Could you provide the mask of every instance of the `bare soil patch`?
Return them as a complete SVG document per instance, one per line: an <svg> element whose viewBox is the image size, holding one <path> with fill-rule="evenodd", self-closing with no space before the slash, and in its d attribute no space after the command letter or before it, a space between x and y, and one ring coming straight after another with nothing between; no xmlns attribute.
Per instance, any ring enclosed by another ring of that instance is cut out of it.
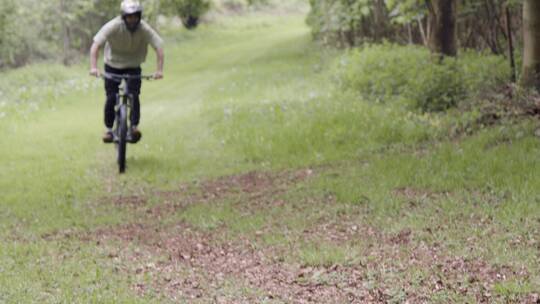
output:
<svg viewBox="0 0 540 304"><path fill-rule="evenodd" d="M151 281L140 280L132 286L133 290L142 296L151 291L158 291L172 299L197 300L210 303L250 303L273 299L289 303L386 303L400 299L410 303L424 303L440 294L457 294L471 297L478 303L489 303L506 300L492 292L494 284L511 279L522 280L530 275L525 269L515 269L502 265L491 265L480 259L448 256L443 247L432 247L411 242L411 231L404 231L394 235L385 235L367 227L357 229L372 235L364 236L352 232L340 242L350 242L361 237L372 237L359 259L345 265L313 266L285 262L278 258L284 254L278 249L263 247L253 240L243 239L228 242L221 239L218 232L201 232L183 224L162 228L140 225L128 225L97 231L93 237L101 245L114 243L119 246L109 254L110 258L121 260L125 271L136 277L151 276ZM537 303L538 295L530 294L519 299L519 303ZM330 240L333 233L340 233L341 229L326 227L325 234Z"/></svg>
<svg viewBox="0 0 540 304"><path fill-rule="evenodd" d="M284 193L293 186L304 181L314 175L313 169L304 169L302 170L281 172L276 174L265 172L251 172L240 175L226 176L211 180L203 181L196 186L196 190L193 190L193 185L189 184L182 184L179 191L157 192L153 194L157 196L164 202L145 211L152 216L160 216L181 210L190 205L196 203L217 201L226 197L242 195L246 196L245 201L251 204L255 204L265 201L262 199L275 197L276 195Z"/></svg>
<svg viewBox="0 0 540 304"><path fill-rule="evenodd" d="M242 175L225 177L200 183L196 192L183 186L177 191L157 193L163 203L147 209L148 218L137 223L99 229L81 238L94 242L109 252L108 257L123 265L120 270L135 278L132 288L137 294L157 293L173 300L201 303L255 303L265 301L292 303L425 303L435 299L469 298L478 303L508 302L521 303L540 303L538 293L514 295L510 298L492 292L495 285L510 281L525 281L531 276L526 269L516 269L506 265L493 265L477 257L451 255L444 244L427 244L417 237L417 232L408 228L392 233L382 231L363 222L361 214L345 214L323 217L313 226L299 233L299 239L316 244L322 242L338 247L353 248L358 251L343 263L320 266L309 265L294 257L302 246L294 240L284 246L271 247L260 240L267 231L250 238L243 236L233 239L226 237L226 225L209 231L200 230L185 223L160 224L159 217L198 202L213 203L232 195L243 195L242 208L268 208L268 202L276 202L275 196L312 176L314 172L309 169L275 174L255 172ZM445 195L417 189L397 189L395 193L411 199L435 199ZM129 197L112 201L117 204L139 208L146 202L144 198ZM278 207L285 202L273 205Z"/></svg>

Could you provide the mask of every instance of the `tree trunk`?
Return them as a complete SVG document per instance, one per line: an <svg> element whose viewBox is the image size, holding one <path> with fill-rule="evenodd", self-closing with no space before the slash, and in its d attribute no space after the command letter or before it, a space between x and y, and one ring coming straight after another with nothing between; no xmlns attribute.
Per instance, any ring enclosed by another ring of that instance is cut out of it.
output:
<svg viewBox="0 0 540 304"><path fill-rule="evenodd" d="M429 20L430 27L429 40L429 45L430 49L433 53L448 56L457 56L456 18L456 0L430 0L432 1L427 1L430 13Z"/></svg>
<svg viewBox="0 0 540 304"><path fill-rule="evenodd" d="M516 83L516 67L514 51L513 38L511 23L511 14L508 5L505 7L506 19L507 40L508 42L508 55L510 60L511 74L511 79L512 83Z"/></svg>
<svg viewBox="0 0 540 304"><path fill-rule="evenodd" d="M388 38L388 24L386 6L385 2L382 0L375 1L374 16L374 21L375 25L374 32L374 40L377 42L381 42L384 38Z"/></svg>
<svg viewBox="0 0 540 304"><path fill-rule="evenodd" d="M418 17L417 21L419 29L421 35L422 41L425 47L427 47L429 46L428 35L426 35L426 31L424 29L424 25L421 19L419 18Z"/></svg>
<svg viewBox="0 0 540 304"><path fill-rule="evenodd" d="M67 17L68 12L67 12L65 4L65 0L61 0L60 3L60 13L62 20L61 24L62 26L63 48L63 64L68 67L70 60L70 39L69 30L66 19Z"/></svg>
<svg viewBox="0 0 540 304"><path fill-rule="evenodd" d="M406 24L408 40L408 44L411 45L413 44L413 39L412 28L410 23L408 23Z"/></svg>
<svg viewBox="0 0 540 304"><path fill-rule="evenodd" d="M537 0L525 0L523 8L523 22L524 50L521 84L526 87L532 87L540 89L540 11L540 2Z"/></svg>

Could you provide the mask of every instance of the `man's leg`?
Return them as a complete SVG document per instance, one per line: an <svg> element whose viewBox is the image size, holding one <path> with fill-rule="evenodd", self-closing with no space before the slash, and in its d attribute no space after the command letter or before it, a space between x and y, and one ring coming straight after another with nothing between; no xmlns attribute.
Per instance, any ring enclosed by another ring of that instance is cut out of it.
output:
<svg viewBox="0 0 540 304"><path fill-rule="evenodd" d="M130 91L133 96L133 103L131 111L130 120L132 128L132 138L135 143L143 136L138 128L140 120L140 99L139 97L142 83L141 79L133 79L129 81L129 85ZM142 72L140 68L128 69L127 73L131 75L136 75L140 76Z"/></svg>
<svg viewBox="0 0 540 304"><path fill-rule="evenodd" d="M133 96L133 107L131 113L130 121L133 126L138 126L140 119L140 99L139 97L142 83L141 79L133 79L129 81L129 85L130 91ZM140 67L126 70L127 74L133 75L140 76L142 72Z"/></svg>
<svg viewBox="0 0 540 304"><path fill-rule="evenodd" d="M103 142L112 142L113 138L112 129L114 125L115 115L115 111L116 97L119 91L119 83L115 81L109 79L105 79L106 102L104 108L104 122L107 129L103 137ZM105 65L105 71L109 73L115 73L119 71L109 66Z"/></svg>

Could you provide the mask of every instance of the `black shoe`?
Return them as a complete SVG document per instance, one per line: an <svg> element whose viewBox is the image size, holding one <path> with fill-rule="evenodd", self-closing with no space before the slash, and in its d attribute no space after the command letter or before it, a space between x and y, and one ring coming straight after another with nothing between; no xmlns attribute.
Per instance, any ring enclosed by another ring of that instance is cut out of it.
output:
<svg viewBox="0 0 540 304"><path fill-rule="evenodd" d="M131 130L131 141L132 143L136 143L141 139L142 135L142 134L138 129L137 127L133 127Z"/></svg>
<svg viewBox="0 0 540 304"><path fill-rule="evenodd" d="M111 131L107 131L103 134L102 139L104 143L112 143L114 139L113 133Z"/></svg>

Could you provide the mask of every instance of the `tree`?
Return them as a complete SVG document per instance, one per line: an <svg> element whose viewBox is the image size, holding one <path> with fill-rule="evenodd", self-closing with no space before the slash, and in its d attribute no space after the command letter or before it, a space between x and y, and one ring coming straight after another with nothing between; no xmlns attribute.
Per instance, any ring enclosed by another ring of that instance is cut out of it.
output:
<svg viewBox="0 0 540 304"><path fill-rule="evenodd" d="M523 8L523 24L524 46L524 50L522 72L521 84L526 87L532 87L540 89L540 2L537 0L525 0Z"/></svg>
<svg viewBox="0 0 540 304"><path fill-rule="evenodd" d="M429 11L429 25L430 30L429 37L429 47L433 53L448 56L457 56L456 23L456 15L457 5L456 0L428 0L427 3Z"/></svg>

